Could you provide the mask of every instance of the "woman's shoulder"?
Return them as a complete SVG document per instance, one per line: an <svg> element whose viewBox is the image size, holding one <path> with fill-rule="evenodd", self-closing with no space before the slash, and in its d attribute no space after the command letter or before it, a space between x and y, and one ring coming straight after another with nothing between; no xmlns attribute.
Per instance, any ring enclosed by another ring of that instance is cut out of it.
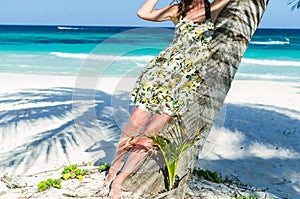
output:
<svg viewBox="0 0 300 199"><path fill-rule="evenodd" d="M177 4L172 4L174 5L170 5L169 9L170 15L172 17L170 17L174 24L176 24L178 22L179 18L178 14L179 12L179 5Z"/></svg>

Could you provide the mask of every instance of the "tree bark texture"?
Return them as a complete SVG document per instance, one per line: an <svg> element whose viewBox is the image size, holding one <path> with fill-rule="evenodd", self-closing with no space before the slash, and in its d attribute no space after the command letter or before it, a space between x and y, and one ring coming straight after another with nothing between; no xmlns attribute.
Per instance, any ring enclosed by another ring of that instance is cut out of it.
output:
<svg viewBox="0 0 300 199"><path fill-rule="evenodd" d="M223 104L225 98L230 88L232 81L247 47L262 17L269 0L232 0L220 14L215 24L214 36L211 46L211 55L207 62L207 66L204 72L204 82L198 96L194 98L194 103L189 111L184 115L183 120L188 131L191 135L199 129L204 128L202 135L203 139L197 142L195 145L185 152L180 161L177 173L180 179L178 188L170 192L163 198L184 198L185 190L189 180L189 173L195 166L198 159L198 155L213 124L215 119L219 112ZM140 168L125 181L123 188L130 191L156 195L166 190L166 175L163 157L161 155L160 151L156 149L152 151L148 158Z"/></svg>

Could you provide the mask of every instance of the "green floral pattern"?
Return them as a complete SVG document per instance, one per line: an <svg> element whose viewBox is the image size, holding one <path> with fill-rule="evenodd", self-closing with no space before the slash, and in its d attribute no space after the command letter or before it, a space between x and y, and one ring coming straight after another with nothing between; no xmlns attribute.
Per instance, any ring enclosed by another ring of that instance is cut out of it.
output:
<svg viewBox="0 0 300 199"><path fill-rule="evenodd" d="M188 110L190 104L200 85L203 81L203 72L205 69L205 62L209 55L210 43L214 26L212 22L208 20L201 22L195 22L181 17L175 27L175 35L173 40L169 46L158 54L155 58L151 60L147 66L142 72L137 81L132 93L131 99L134 103L134 105L151 113L165 113L172 116L181 114Z"/></svg>

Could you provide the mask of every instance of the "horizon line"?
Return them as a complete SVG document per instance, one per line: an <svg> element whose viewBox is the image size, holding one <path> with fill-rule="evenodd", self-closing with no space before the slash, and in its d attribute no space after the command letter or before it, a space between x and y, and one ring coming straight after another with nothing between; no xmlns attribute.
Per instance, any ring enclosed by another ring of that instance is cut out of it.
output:
<svg viewBox="0 0 300 199"><path fill-rule="evenodd" d="M42 26L61 27L120 27L125 28L123 27L134 28L173 28L176 26L164 26L146 25L104 25L86 24L0 24L0 26ZM256 29L285 29L296 30L300 30L300 27L259 27Z"/></svg>

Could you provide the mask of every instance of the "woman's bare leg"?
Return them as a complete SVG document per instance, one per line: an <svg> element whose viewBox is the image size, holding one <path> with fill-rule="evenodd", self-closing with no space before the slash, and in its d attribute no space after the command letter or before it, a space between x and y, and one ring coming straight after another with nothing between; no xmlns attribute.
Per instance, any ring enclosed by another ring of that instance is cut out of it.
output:
<svg viewBox="0 0 300 199"><path fill-rule="evenodd" d="M120 197L121 193L121 186L127 177L138 168L143 161L144 161L148 154L148 152L153 146L153 141L150 139L146 137L142 137L138 139L138 140L130 153L128 158L122 170L115 179L113 183L109 194L111 199L116 199ZM149 124L146 128L144 132L148 134L155 135L159 133L161 131L168 121L170 121L172 117L166 114L155 114L152 118Z"/></svg>
<svg viewBox="0 0 300 199"><path fill-rule="evenodd" d="M120 137L119 143L118 143L116 151L115 156L108 174L105 181L105 186L109 186L114 178L117 172L121 169L122 163L123 160L127 153L133 146L137 140L137 138L133 138L136 136L140 134L141 129L145 124L147 121L149 117L149 113L139 108L135 107L132 112L131 116L126 124Z"/></svg>

